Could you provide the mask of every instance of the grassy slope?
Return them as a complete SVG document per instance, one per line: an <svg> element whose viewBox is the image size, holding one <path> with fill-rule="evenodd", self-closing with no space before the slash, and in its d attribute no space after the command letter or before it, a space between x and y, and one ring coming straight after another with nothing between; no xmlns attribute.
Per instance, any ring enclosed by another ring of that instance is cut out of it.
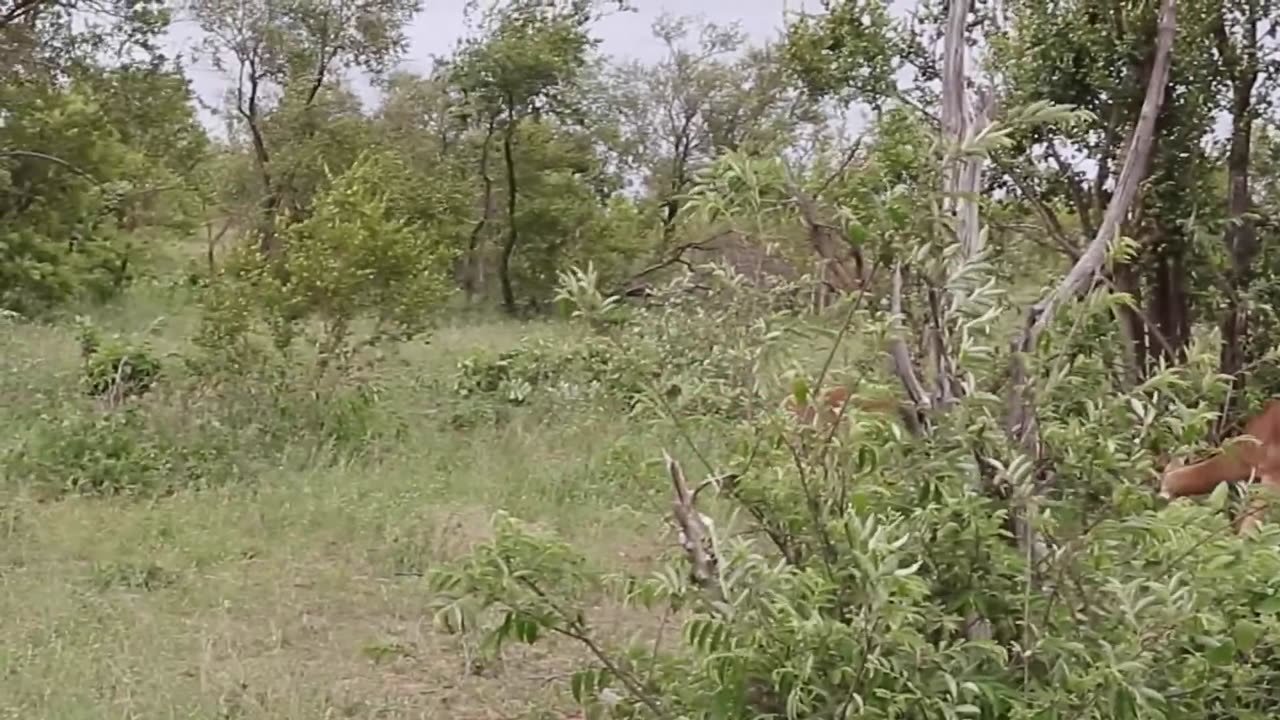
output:
<svg viewBox="0 0 1280 720"><path fill-rule="evenodd" d="M433 398L419 390L421 377L449 371L460 352L511 346L531 328L486 321L446 329L389 381L401 413L421 416L401 445L376 460L353 460L336 467L291 467L269 471L257 488L185 494L159 501L76 499L40 504L10 490L0 496L0 718L138 718L515 717L534 703L559 706L551 687L572 665L577 649L554 645L514 653L503 667L469 671L466 643L432 631L423 581L412 574L484 537L491 512L500 508L558 527L595 557L646 562L671 541L660 519L665 487L660 467L643 462L659 458L661 438L618 417L519 417L504 427L451 432L430 421ZM71 329L13 326L0 330L0 417L10 429L5 444L20 438L33 394L73 387L78 359ZM137 331L150 326L163 308L156 298L140 297L103 317L111 326ZM176 350L191 318L179 315L158 326L156 346Z"/></svg>

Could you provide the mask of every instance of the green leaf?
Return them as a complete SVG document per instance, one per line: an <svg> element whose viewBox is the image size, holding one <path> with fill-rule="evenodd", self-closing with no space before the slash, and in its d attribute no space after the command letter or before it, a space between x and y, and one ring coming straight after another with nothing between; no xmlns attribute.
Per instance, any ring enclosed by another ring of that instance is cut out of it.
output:
<svg viewBox="0 0 1280 720"><path fill-rule="evenodd" d="M1236 649L1236 643L1232 640L1227 640L1220 643L1206 653L1206 658L1211 664L1219 666L1230 664L1234 660Z"/></svg>
<svg viewBox="0 0 1280 720"><path fill-rule="evenodd" d="M1236 623L1232 631L1234 642L1240 651L1246 653L1251 652L1264 632L1264 628L1258 623L1248 620L1241 620Z"/></svg>
<svg viewBox="0 0 1280 720"><path fill-rule="evenodd" d="M878 467L878 455L875 447L868 445L864 445L859 448L857 456L857 467L860 472L874 472Z"/></svg>
<svg viewBox="0 0 1280 720"><path fill-rule="evenodd" d="M1230 488L1229 484L1223 483L1213 490L1207 502L1209 506L1216 510L1222 510L1226 505Z"/></svg>

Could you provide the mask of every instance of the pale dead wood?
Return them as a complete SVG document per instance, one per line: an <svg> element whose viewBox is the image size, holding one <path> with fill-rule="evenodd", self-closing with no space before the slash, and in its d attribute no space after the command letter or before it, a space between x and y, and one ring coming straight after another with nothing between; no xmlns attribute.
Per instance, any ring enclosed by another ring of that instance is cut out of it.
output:
<svg viewBox="0 0 1280 720"><path fill-rule="evenodd" d="M710 532L702 515L694 505L694 494L690 491L682 469L678 462L664 451L664 457L673 485L674 496L673 505L673 516L680 529L680 542L690 562L692 580L715 601L723 601L723 594L719 581L718 561L709 542Z"/></svg>

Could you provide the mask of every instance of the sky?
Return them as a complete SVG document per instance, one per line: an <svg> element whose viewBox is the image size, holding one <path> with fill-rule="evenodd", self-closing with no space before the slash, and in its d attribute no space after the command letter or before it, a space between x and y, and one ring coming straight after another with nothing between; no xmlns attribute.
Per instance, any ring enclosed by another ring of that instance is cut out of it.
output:
<svg viewBox="0 0 1280 720"><path fill-rule="evenodd" d="M661 43L651 35L651 25L664 11L685 16L697 16L718 24L738 23L750 42L759 43L775 39L783 29L784 17L789 13L805 10L813 11L820 7L816 0L644 0L630 0L635 11L607 16L596 24L595 33L602 41L601 52L622 59L655 60L661 57L663 50ZM466 0L424 0L424 10L413 20L407 31L411 44L401 63L402 68L425 72L430 69L433 56L444 56L450 53L456 43L467 31L464 15ZM188 71L195 91L204 104L220 106L222 94L229 85L229 78L205 59L189 64ZM170 43L174 50L185 50L197 41L198 31L192 21L179 20L170 32ZM209 112L201 110L201 119L215 131L219 124ZM361 94L367 103L377 96L372 90L365 88Z"/></svg>

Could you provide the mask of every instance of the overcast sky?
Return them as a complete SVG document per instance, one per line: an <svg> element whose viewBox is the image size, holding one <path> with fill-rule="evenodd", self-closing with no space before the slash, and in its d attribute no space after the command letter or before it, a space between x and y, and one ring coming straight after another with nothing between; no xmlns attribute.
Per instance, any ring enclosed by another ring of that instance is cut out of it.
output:
<svg viewBox="0 0 1280 720"><path fill-rule="evenodd" d="M634 12L612 14L596 24L595 33L602 40L601 51L615 57L654 60L661 56L662 46L652 35L650 28L654 20L665 11L675 14L698 16L719 24L737 23L752 42L762 42L776 38L781 31L786 13L819 8L818 0L656 0L631 0ZM430 68L432 56L446 56L467 30L464 15L465 0L424 0L425 8L413 21L408 30L411 45L401 64L406 68L424 72ZM221 106L221 95L228 86L228 78L204 60L189 65L188 71L196 92L204 102L214 106ZM197 28L189 21L179 21L170 34L174 50L185 50L196 40ZM212 124L212 118L202 112L204 119ZM368 99L372 99L373 93L361 93Z"/></svg>

